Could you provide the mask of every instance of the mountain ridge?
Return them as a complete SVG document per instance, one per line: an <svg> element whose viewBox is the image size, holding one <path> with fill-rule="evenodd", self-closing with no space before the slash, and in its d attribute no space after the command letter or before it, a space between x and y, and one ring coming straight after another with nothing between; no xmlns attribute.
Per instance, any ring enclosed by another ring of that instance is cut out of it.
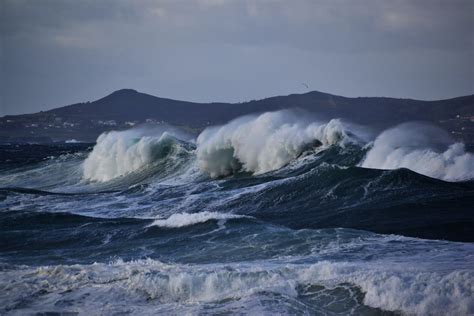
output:
<svg viewBox="0 0 474 316"><path fill-rule="evenodd" d="M26 140L42 142L48 137L51 141L62 141L73 138L85 141L94 141L99 134L107 130L128 128L135 125L147 122L160 122L187 128L195 131L199 131L210 125L222 124L241 115L292 108L298 108L313 113L323 119L338 117L356 123L370 126L377 129L385 128L406 121L427 121L445 128L456 138L473 141L474 137L474 95L461 96L455 98L431 101L383 97L359 97L353 98L335 95L318 91L312 91L301 94L292 94L236 103L217 102L207 103L183 101L159 97L129 89L121 89L95 101L77 103L31 114L9 115L0 118L0 142L12 142Z"/></svg>

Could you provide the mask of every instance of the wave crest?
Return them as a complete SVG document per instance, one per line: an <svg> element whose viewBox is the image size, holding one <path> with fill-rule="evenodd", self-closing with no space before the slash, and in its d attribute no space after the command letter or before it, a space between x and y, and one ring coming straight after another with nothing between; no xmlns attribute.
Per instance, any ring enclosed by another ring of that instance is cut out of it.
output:
<svg viewBox="0 0 474 316"><path fill-rule="evenodd" d="M320 146L327 146L342 142L351 138L349 133L339 119L333 119L326 123L307 122L300 116L290 111L279 111L277 112L269 112L256 116L248 116L237 119L223 126L208 128L200 134L197 140L197 156L200 168L212 177L226 176L240 170L246 171L255 174L260 174L279 169L298 157L303 151Z"/></svg>
<svg viewBox="0 0 474 316"><path fill-rule="evenodd" d="M165 157L177 151L179 145L176 135L171 132L141 129L133 129L125 131L114 131L101 134L98 139L92 151L84 162L83 167L83 177L88 180L102 182L109 181L115 178L126 175L143 168L157 160Z"/></svg>
<svg viewBox="0 0 474 316"><path fill-rule="evenodd" d="M465 151L465 147L463 143L453 143L447 133L440 129L432 126L414 123L405 123L381 133L375 140L372 147L361 164L362 167L380 169L390 169L407 168L418 173L428 176L448 181L458 181L474 179L474 155Z"/></svg>
<svg viewBox="0 0 474 316"><path fill-rule="evenodd" d="M224 213L204 211L205 212L193 213L176 213L165 219L158 219L153 222L150 226L154 226L170 228L179 228L193 225L206 222L211 220L224 221L229 219L244 218L248 218L248 216L230 214Z"/></svg>
<svg viewBox="0 0 474 316"><path fill-rule="evenodd" d="M146 299L149 304L148 312L159 313L169 308L177 309L206 304L214 305L224 302L241 301L244 306L252 301L257 303L267 299L266 294L280 295L296 299L303 296L313 299L313 304L318 305L324 315L332 309L328 299L345 301L349 303L341 314L354 313L353 309L362 304L387 311L418 315L471 315L474 311L472 301L474 274L467 270L451 272L439 271L426 271L426 265L422 263L416 266L401 263L395 267L383 261L373 263L359 262L341 262L321 261L313 264L271 263L258 262L221 265L200 265L168 264L150 259L127 262L120 260L109 264L99 263L87 265L32 267L5 271L3 277L7 281L0 285L1 289L10 296L7 307L11 309L14 305L10 302L20 301L29 295L36 306L41 305L61 311L60 302L67 299L75 307L94 310L109 310L116 307L115 312L121 311L124 306ZM106 295L114 304L103 304L103 300L84 301L84 291L98 295ZM45 279L50 296L36 295L38 287L44 287ZM17 306L23 313L30 311L31 303ZM356 297L358 289L364 294L361 299ZM32 286L24 287L22 282L27 282Z"/></svg>
<svg viewBox="0 0 474 316"><path fill-rule="evenodd" d="M213 178L226 176L242 171L257 175L280 169L295 160L306 152L319 148L325 149L335 144L345 148L348 143L355 143L363 156L366 149L361 146L367 143L367 133L363 128L333 119L327 122L315 122L297 112L286 110L274 112L267 112L259 115L242 117L221 126L207 128L197 138L197 150L191 156L197 163L201 171L208 174ZM381 133L372 144L364 158L352 163L361 167L379 169L393 169L406 168L424 175L448 181L461 181L474 179L474 155L466 151L464 144L454 142L447 133L437 127L416 123L405 123ZM98 139L95 147L83 164L83 178L93 181L105 182L155 164L159 160L166 160L174 166L173 158L181 159L177 155L181 149L196 149L194 142L185 144L171 129L159 131L155 130L133 129L125 131L104 133Z"/></svg>

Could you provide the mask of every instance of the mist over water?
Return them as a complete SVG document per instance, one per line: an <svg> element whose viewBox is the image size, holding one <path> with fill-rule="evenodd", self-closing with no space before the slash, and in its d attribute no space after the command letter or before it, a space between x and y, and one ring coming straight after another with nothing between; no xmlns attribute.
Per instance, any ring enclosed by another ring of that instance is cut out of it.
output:
<svg viewBox="0 0 474 316"><path fill-rule="evenodd" d="M208 173L213 177L224 176L240 171L247 171L256 175L279 169L300 156L303 151L322 146L327 147L338 143L342 144L352 140L347 134L341 121L336 119L325 123L310 122L292 111L268 112L257 116L248 116L233 121L223 126L206 129L197 139L197 159L202 170Z"/></svg>
<svg viewBox="0 0 474 316"><path fill-rule="evenodd" d="M389 170L405 168L427 176L448 181L462 181L474 178L474 154L466 152L464 143L454 142L447 133L439 128L423 123L412 122L399 125L383 132L372 142L365 130L353 124L345 123L338 119L333 119L327 122L313 121L300 112L286 110L274 112L269 112L258 115L241 117L222 126L208 128L198 135L195 146L190 136L170 127L154 128L137 128L119 132L110 132L100 135L92 152L84 162L84 179L103 182L147 167L162 159L169 159L181 148L178 141L189 142L196 147L195 155L199 168L213 178L231 175L240 172L247 172L257 175L280 169L301 156L305 152L313 150L323 150L335 145L342 147L352 144L361 148L366 147L370 148L360 163L360 167Z"/></svg>
<svg viewBox="0 0 474 316"><path fill-rule="evenodd" d="M185 133L170 127L155 127L153 128L146 126L118 132L113 131L100 135L93 150L84 162L84 178L89 180L105 182L117 177L126 175L152 164L161 159L166 159L167 155L177 154L176 151L181 149L177 143L180 138L184 140L190 138Z"/></svg>
<svg viewBox="0 0 474 316"><path fill-rule="evenodd" d="M138 128L101 134L95 145L75 144L36 148L30 146L0 147L2 155L14 156L18 161L14 168L0 167L0 313L67 312L114 314L220 314L231 313L274 314L385 315L389 313L443 315L447 313L466 315L474 313L474 270L471 263L474 257L472 205L474 201L474 155L439 128L420 123L405 123L375 135L370 129L338 119L321 120L301 112L279 111L239 118L221 126L210 127L195 137L170 126ZM25 164L25 157L38 157Z"/></svg>
<svg viewBox="0 0 474 316"><path fill-rule="evenodd" d="M406 123L383 132L376 138L371 149L361 164L362 167L381 169L393 169L406 168L424 175L448 181L456 181L469 180L474 178L474 154L466 152L464 144L452 141L445 131L435 127L418 123Z"/></svg>

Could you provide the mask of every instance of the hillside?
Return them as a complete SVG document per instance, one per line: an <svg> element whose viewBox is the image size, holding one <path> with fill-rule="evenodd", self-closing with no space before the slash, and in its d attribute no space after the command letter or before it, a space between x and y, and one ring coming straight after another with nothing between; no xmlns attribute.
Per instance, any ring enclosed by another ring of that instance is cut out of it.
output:
<svg viewBox="0 0 474 316"><path fill-rule="evenodd" d="M0 142L39 142L62 141L73 139L84 141L94 141L99 134L108 130L128 128L146 122L163 122L197 131L210 125L221 124L236 117L247 114L289 108L298 108L317 113L318 117L330 118L338 117L379 129L388 127L401 122L416 120L429 121L446 129L455 137L471 143L474 141L474 95L436 101L425 101L377 97L348 98L315 91L303 94L294 94L286 96L280 96L240 103L196 103L162 98L138 92L131 89L122 89L96 101L74 104L39 113L0 117Z"/></svg>

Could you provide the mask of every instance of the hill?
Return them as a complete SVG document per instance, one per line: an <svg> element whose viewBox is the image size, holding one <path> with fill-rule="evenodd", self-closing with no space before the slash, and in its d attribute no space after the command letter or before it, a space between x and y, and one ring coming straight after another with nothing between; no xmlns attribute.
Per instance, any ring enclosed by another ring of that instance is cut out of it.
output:
<svg viewBox="0 0 474 316"><path fill-rule="evenodd" d="M300 94L273 97L241 103L199 103L175 100L153 96L130 89L122 89L96 101L74 104L39 113L0 117L0 142L39 142L62 141L73 139L84 141L94 141L99 134L108 130L128 128L146 122L163 122L197 131L201 130L207 126L224 123L236 117L247 114L289 108L298 108L317 113L318 117L329 118L339 117L357 123L381 129L406 121L419 120L431 122L448 130L454 136L470 143L474 142L474 95L436 101L426 101L378 97L369 97L349 98L316 91Z"/></svg>

